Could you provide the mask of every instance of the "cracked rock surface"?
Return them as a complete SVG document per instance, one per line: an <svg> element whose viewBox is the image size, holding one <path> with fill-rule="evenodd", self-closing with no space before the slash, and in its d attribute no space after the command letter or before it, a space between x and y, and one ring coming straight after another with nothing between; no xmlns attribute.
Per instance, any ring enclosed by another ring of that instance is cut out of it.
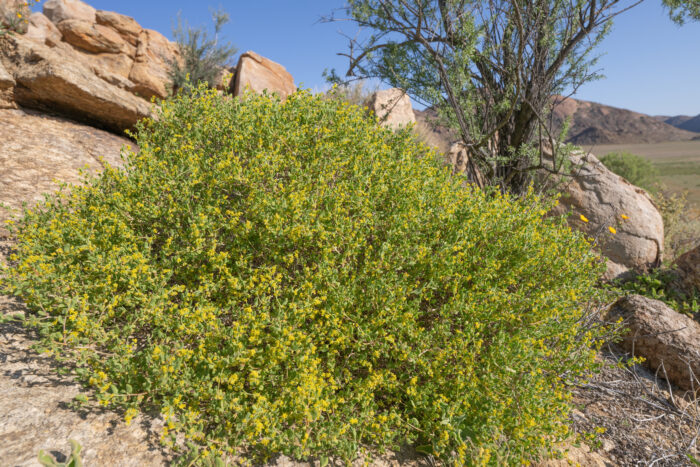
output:
<svg viewBox="0 0 700 467"><path fill-rule="evenodd" d="M125 138L97 129L60 118L25 110L0 109L0 133L2 137L0 148L0 202L11 209L10 213L4 209L0 209L0 235L6 234L5 222L10 216L12 212L17 213L23 202L34 203L43 201L43 193L52 192L58 187L59 182L76 183L80 181L79 169L87 167L93 170L98 170L104 167L100 157L113 166L121 164L120 152L123 145L137 146L132 142Z"/></svg>

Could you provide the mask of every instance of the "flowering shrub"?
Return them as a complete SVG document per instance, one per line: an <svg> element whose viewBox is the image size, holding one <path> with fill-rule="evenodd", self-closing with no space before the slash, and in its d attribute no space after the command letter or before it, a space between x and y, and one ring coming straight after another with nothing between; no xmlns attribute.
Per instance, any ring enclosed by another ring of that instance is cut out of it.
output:
<svg viewBox="0 0 700 467"><path fill-rule="evenodd" d="M18 251L4 271L6 290L22 298L36 313L29 317L54 352L76 360L80 375L96 389L100 402L123 407L128 421L140 410L157 407L166 419L165 442L180 432L206 456L245 449L250 454L354 458L360 450L392 448L406 441L451 461L495 464L528 461L568 435L568 381L593 367L596 332L580 327L600 269L583 236L570 230L562 219L544 217L549 207L531 194L519 199L466 187L407 131L385 130L358 107L299 91L283 102L269 96L246 95L242 100L222 97L201 87L162 104L156 120L141 122L135 135L141 151L126 153L124 169L108 167L101 176L53 196L14 225Z"/></svg>

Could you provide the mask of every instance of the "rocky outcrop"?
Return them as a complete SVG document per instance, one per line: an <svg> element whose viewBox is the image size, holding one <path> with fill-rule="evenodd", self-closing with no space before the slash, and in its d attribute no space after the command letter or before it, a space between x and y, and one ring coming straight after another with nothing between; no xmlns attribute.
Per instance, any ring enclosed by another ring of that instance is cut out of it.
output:
<svg viewBox="0 0 700 467"><path fill-rule="evenodd" d="M104 131L56 117L51 117L34 112L21 110L0 110L0 126L3 136L3 143L0 147L0 201L17 213L24 202L31 204L41 201L44 193L55 191L58 181L76 183L80 181L78 171L87 166L97 171L103 167L103 161L113 165L121 164L120 150L124 145L136 146L126 139ZM4 229L4 222L9 214L7 210L0 209L0 236L7 233Z"/></svg>
<svg viewBox="0 0 700 467"><path fill-rule="evenodd" d="M573 176L562 185L562 195L558 206L554 208L553 214L564 214L572 210L569 222L571 226L582 231L595 240L601 252L608 260L608 269L605 278L612 279L622 276L629 270L643 271L659 265L663 256L664 232L662 217L650 197L644 190L633 185L609 170L593 155L574 154L571 159L574 165ZM611 226L616 233L609 231Z"/></svg>
<svg viewBox="0 0 700 467"><path fill-rule="evenodd" d="M415 123L416 119L409 96L403 90L396 88L378 91L371 95L366 104L369 108L377 117L384 126L395 129Z"/></svg>
<svg viewBox="0 0 700 467"><path fill-rule="evenodd" d="M13 80L13 93L0 91L0 106L9 107L6 102L11 97L14 103L24 107L46 110L117 132L130 128L140 119L151 115L150 98L166 98L170 92L170 65L180 60L178 47L158 32L142 28L134 19L117 13L98 10L78 0L48 0L44 5L44 13L33 13L29 18L26 34L7 36L0 43L0 61ZM0 85L3 90L7 87L5 79Z"/></svg>
<svg viewBox="0 0 700 467"><path fill-rule="evenodd" d="M151 115L150 103L117 86L111 86L95 74L88 64L64 47L51 48L21 36L6 36L0 43L0 59L17 84L14 90L14 98L16 103L24 107L42 109L68 116L81 121L86 121L118 132L131 127L140 119Z"/></svg>
<svg viewBox="0 0 700 467"><path fill-rule="evenodd" d="M248 89L259 94L264 90L279 94L284 99L296 91L296 87L292 75L281 65L257 54L251 51L248 51L242 54L236 67L237 71L234 82L233 93L234 96L240 96Z"/></svg>
<svg viewBox="0 0 700 467"><path fill-rule="evenodd" d="M134 84L133 91L148 99L152 97L164 98L168 95L170 79L169 77L170 63L179 59L179 53L176 45L172 43L157 31L145 29L140 32L133 66L128 77Z"/></svg>
<svg viewBox="0 0 700 467"><path fill-rule="evenodd" d="M700 386L700 324L688 317L675 311L660 301L651 299L638 295L630 295L620 299L609 309L609 318L613 320L621 318L628 331L623 337L622 344L626 351L645 358L650 368L660 376L683 389L697 391Z"/></svg>
<svg viewBox="0 0 700 467"><path fill-rule="evenodd" d="M676 259L674 263L676 267L678 276L678 284L682 292L691 297L695 293L700 294L700 244L693 249L687 252Z"/></svg>
<svg viewBox="0 0 700 467"><path fill-rule="evenodd" d="M93 24L96 20L96 9L93 7L79 0L48 0L44 3L43 12L55 25L65 20L81 20Z"/></svg>

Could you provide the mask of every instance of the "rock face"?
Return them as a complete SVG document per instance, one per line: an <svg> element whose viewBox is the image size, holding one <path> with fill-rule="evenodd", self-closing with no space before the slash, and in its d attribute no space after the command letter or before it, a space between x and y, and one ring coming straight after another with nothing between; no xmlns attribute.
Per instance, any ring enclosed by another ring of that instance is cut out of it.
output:
<svg viewBox="0 0 700 467"><path fill-rule="evenodd" d="M623 338L623 348L637 356L643 356L652 370L658 370L658 375L665 378L682 389L697 391L700 386L700 324L690 318L675 311L660 301L651 299L638 295L631 295L620 299L610 308L609 317L613 319L622 318L629 331Z"/></svg>
<svg viewBox="0 0 700 467"><path fill-rule="evenodd" d="M252 51L248 51L241 55L237 67L237 71L234 82L233 96L238 96L244 93L247 87L254 92L260 93L264 90L277 93L284 99L296 91L296 87L292 75L281 65L261 56Z"/></svg>
<svg viewBox="0 0 700 467"><path fill-rule="evenodd" d="M134 19L117 13L98 10L78 0L48 0L44 5L44 13L31 14L25 36L7 36L0 41L0 61L15 83L11 93L0 91L0 105L5 108L10 97L20 106L45 110L119 132L132 127L140 119L151 115L150 98L165 98L169 93L169 72L171 64L180 60L178 47L158 32L142 28ZM1 89L7 89L6 79L0 85Z"/></svg>
<svg viewBox="0 0 700 467"><path fill-rule="evenodd" d="M27 31L25 37L39 43L53 47L58 46L62 39L62 32L42 13L36 12L31 14Z"/></svg>
<svg viewBox="0 0 700 467"><path fill-rule="evenodd" d="M675 264L678 270L679 278L679 284L683 292L690 296L694 293L700 293L700 244L693 249L687 252L676 259Z"/></svg>
<svg viewBox="0 0 700 467"><path fill-rule="evenodd" d="M643 271L659 265L663 255L664 231L662 218L648 194L607 169L594 155L572 155L572 162L580 168L562 188L563 193L559 204L554 210L554 214L564 214L570 210L574 212L569 218L570 225L597 239L600 250L608 260L607 280L619 277L629 270ZM608 227L613 227L617 233L611 234ZM581 216L589 221L584 221Z"/></svg>
<svg viewBox="0 0 700 467"><path fill-rule="evenodd" d="M14 210L21 208L23 202L34 203L42 200L42 194L53 191L57 187L56 180L72 183L79 182L78 170L87 165L96 170L102 169L103 165L99 158L112 165L121 165L120 150L125 145L136 146L126 139L101 130L78 124L61 118L42 115L36 112L17 110L0 110L0 126L3 136L3 143L0 147L0 201ZM0 208L0 236L6 234L4 221L8 216L8 212Z"/></svg>
<svg viewBox="0 0 700 467"><path fill-rule="evenodd" d="M394 129L417 122L415 116L410 99L403 90L396 88L386 90L377 91L368 99L367 104L370 110L379 118L383 125Z"/></svg>
<svg viewBox="0 0 700 467"><path fill-rule="evenodd" d="M15 102L25 107L43 109L69 116L77 120L86 120L96 125L119 131L132 127L139 119L150 116L151 110L149 103L127 91L116 86L111 86L95 74L88 64L78 58L64 47L51 48L21 36L6 36L0 43L0 59L17 83L14 92Z"/></svg>
<svg viewBox="0 0 700 467"><path fill-rule="evenodd" d="M135 60L128 77L134 84L133 91L149 99L154 96L160 98L167 97L169 89L169 63L179 59L179 53L177 47L161 34L156 31L145 29L139 33L138 44L135 54Z"/></svg>

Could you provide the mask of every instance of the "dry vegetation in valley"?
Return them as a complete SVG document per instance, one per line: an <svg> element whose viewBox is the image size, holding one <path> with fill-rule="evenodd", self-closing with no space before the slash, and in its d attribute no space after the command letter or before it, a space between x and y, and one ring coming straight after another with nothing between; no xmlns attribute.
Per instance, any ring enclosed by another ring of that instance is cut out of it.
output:
<svg viewBox="0 0 700 467"><path fill-rule="evenodd" d="M676 141L648 144L630 144L598 145L584 148L599 157L609 153L626 151L649 159L658 169L662 183L666 185L673 192L680 193L687 190L689 202L696 212L700 211L700 139L691 141Z"/></svg>

